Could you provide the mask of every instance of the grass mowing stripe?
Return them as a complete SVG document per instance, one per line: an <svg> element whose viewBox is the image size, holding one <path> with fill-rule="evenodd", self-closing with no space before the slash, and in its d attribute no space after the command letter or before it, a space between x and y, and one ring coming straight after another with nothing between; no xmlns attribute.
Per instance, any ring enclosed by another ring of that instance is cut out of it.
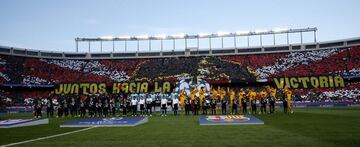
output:
<svg viewBox="0 0 360 147"><path fill-rule="evenodd" d="M263 120L269 125L271 125L279 129L282 129L287 131L296 132L300 134L315 138L324 142L330 143L334 144L331 146L356 146L360 144L360 141L354 136L360 136L359 129L360 131L360 117L354 117L359 115L360 109L356 108L339 108L337 112L331 108L313 108L305 110L302 109L294 115L288 115L290 116L282 115L277 115L277 118L273 118L277 121L271 121L270 118L266 118L269 116L263 116Z"/></svg>
<svg viewBox="0 0 360 147"><path fill-rule="evenodd" d="M148 123L136 127L126 128L97 128L86 131L59 137L42 140L20 145L21 146L32 146L36 147L43 146L74 146L78 147L83 146L144 146L148 147L155 146L198 146L270 146L324 146L328 147L337 146L360 146L360 126L360 116L360 107L353 107L349 108L316 108L294 109L295 114L284 114L279 108L275 114L260 115L254 115L258 118L262 119L265 123L264 125L244 126L199 126L198 116L183 116L175 117L171 115L165 117L155 116L150 118ZM5 144L34 138L67 132L75 130L62 130L66 128L59 128L60 125L67 121L79 119L77 118L53 118L49 125L26 127L22 128L0 129L0 134L4 135L0 139L1 144Z"/></svg>
<svg viewBox="0 0 360 147"><path fill-rule="evenodd" d="M34 139L18 142L12 143L4 145L2 145L2 147L6 147L11 146L23 144L32 142L42 140L53 138L61 136L63 136L79 132L81 132L95 128L96 127L88 127L90 128L86 128L82 129L69 132L59 134L43 137Z"/></svg>
<svg viewBox="0 0 360 147"><path fill-rule="evenodd" d="M80 146L111 146L115 145L130 146L179 146L181 143L181 146L223 146L227 145L231 146L238 145L250 146L259 145L278 146L276 145L291 146L295 145L299 146L320 145L328 144L324 142L321 142L315 138L310 138L295 132L290 132L268 126L266 125L260 126L199 126L198 121L198 117L191 116L182 118L169 116L167 117L155 117L151 118L150 123L134 128L102 128L62 137L55 139L38 142L35 142L29 146L49 146L59 144L66 146L64 144ZM81 145L77 143L81 141Z"/></svg>

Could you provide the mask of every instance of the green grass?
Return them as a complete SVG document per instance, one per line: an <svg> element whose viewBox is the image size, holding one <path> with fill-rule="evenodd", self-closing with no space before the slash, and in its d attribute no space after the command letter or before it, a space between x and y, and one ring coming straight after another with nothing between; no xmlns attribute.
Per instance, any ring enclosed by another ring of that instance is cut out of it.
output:
<svg viewBox="0 0 360 147"><path fill-rule="evenodd" d="M329 147L334 146L360 146L360 107L355 107L351 108L318 108L296 109L294 114L286 115L280 112L272 115L255 115L264 121L264 125L224 126L200 126L198 120L198 116L180 116L176 117L172 116L162 117L158 116L150 117L148 123L135 127L113 128L96 128L77 133L20 145L21 146L325 146ZM4 129L0 129L0 144L5 144L67 132L82 128L59 128L60 125L72 118L52 118L49 125L43 125L19 128ZM29 117L29 115L0 115L1 118L20 117Z"/></svg>

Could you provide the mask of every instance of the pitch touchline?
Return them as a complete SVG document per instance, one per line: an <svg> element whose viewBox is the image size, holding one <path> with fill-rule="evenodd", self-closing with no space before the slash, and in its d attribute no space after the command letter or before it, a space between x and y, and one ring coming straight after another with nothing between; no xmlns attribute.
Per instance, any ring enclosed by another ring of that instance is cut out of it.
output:
<svg viewBox="0 0 360 147"><path fill-rule="evenodd" d="M92 129L96 127L96 126L92 127L91 127L78 130L73 131L60 134L53 135L45 137L38 138L24 141L12 143L4 145L1 145L1 147L5 147L17 145L21 144L28 143L36 141L43 140L51 138L53 138L57 137L71 134L84 131Z"/></svg>

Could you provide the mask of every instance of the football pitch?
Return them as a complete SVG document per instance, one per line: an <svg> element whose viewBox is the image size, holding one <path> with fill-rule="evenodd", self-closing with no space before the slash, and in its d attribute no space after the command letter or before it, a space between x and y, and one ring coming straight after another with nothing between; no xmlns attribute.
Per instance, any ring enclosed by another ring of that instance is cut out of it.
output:
<svg viewBox="0 0 360 147"><path fill-rule="evenodd" d="M293 114L284 114L278 109L276 114L260 115L254 115L258 118L264 121L264 125L205 126L199 126L199 116L172 116L171 114L166 117L156 116L149 117L149 122L135 127L115 127L93 128L79 132L42 140L35 141L18 145L19 146L119 146L203 146L325 146L329 147L334 146L360 146L360 107L344 107L342 108L311 108L295 109ZM70 120L75 120L81 118L51 118L48 125L44 125L16 128L0 129L0 144L4 145L17 142L55 135L82 129L85 128L60 128L59 126ZM31 117L31 114L13 114L11 115L0 115L1 119L12 118L20 118Z"/></svg>

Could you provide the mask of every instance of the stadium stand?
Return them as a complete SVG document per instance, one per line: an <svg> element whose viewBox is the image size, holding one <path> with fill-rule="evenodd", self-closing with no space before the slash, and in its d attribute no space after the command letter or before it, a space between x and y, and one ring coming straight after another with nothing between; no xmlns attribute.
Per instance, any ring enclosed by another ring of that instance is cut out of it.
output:
<svg viewBox="0 0 360 147"><path fill-rule="evenodd" d="M360 74L360 46L352 46L354 47L336 48L331 48L309 51L305 50L290 52L266 53L257 54L204 56L182 57L147 58L119 59L68 59L38 58L10 55L4 54L0 56L0 82L2 86L17 85L21 87L33 87L51 85L55 85L61 83L97 83L101 82L109 85L113 82L140 81L145 81L170 80L173 85L178 79L185 76L204 79L210 84L239 83L244 83L260 81L271 81L277 77L317 76L334 74L343 76L345 79L349 79L345 87L340 88L304 89L297 89L293 91L299 101L324 101L330 99L335 100L339 98L360 98L359 91L360 85L357 79ZM15 94L9 93L2 95L14 98L29 98L37 96L46 97L50 90L31 90L27 89Z"/></svg>

